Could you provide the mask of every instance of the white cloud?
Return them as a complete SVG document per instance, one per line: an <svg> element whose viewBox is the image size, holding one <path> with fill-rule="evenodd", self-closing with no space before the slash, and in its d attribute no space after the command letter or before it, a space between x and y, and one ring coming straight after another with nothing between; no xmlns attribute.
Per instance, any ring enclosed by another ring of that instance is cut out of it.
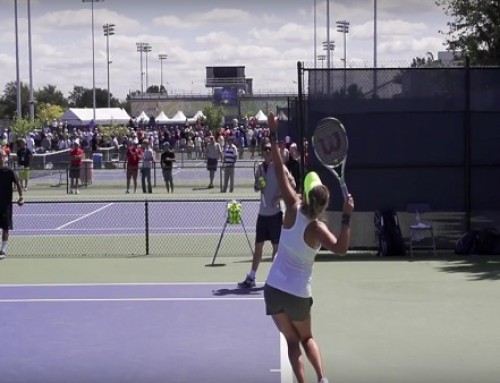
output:
<svg viewBox="0 0 500 383"><path fill-rule="evenodd" d="M42 17L37 18L33 20L33 25L34 31L38 28L38 32L46 32L57 31L60 33L66 31L73 31L76 29L89 29L91 26L92 13L90 9L69 10L45 13ZM107 9L94 9L94 23L96 28L102 29L102 25L107 24L116 24L116 30L122 33L144 31L144 27L136 20Z"/></svg>
<svg viewBox="0 0 500 383"><path fill-rule="evenodd" d="M401 20L383 20L378 22L377 27L377 33L379 37L386 36L413 36L417 34L421 34L429 30L429 26L424 23L414 23ZM374 25L372 20L359 25L351 26L351 34L353 39L362 39L373 38L373 33Z"/></svg>
<svg viewBox="0 0 500 383"><path fill-rule="evenodd" d="M205 35L196 37L195 40L197 43L207 45L215 45L220 44L221 41L226 43L227 44L236 44L238 40L237 38L225 32L212 32Z"/></svg>
<svg viewBox="0 0 500 383"><path fill-rule="evenodd" d="M188 28L192 27L192 24L182 20L178 17L170 15L169 16L165 16L154 18L153 21L154 25L161 26L176 28Z"/></svg>
<svg viewBox="0 0 500 383"><path fill-rule="evenodd" d="M250 13L246 11L239 9L230 9L216 8L207 12L201 13L197 13L190 16L187 20L194 24L204 24L227 23L240 23L248 21L251 19Z"/></svg>
<svg viewBox="0 0 500 383"><path fill-rule="evenodd" d="M287 23L276 30L257 28L252 28L249 32L249 34L252 38L263 41L263 43L278 42L283 42L292 43L312 41L313 32L313 28L293 23Z"/></svg>

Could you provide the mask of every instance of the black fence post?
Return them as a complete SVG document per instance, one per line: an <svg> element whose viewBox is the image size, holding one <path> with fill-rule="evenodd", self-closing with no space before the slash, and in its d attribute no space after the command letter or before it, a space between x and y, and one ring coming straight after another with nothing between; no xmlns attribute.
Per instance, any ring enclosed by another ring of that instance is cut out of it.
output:
<svg viewBox="0 0 500 383"><path fill-rule="evenodd" d="M301 186L304 178L305 166L305 159L304 134L304 126L305 122L304 111L303 79L304 71L303 65L300 61L297 62L298 88L298 92L297 115L297 124L299 133L298 148L300 155L299 177L299 181Z"/></svg>
<svg viewBox="0 0 500 383"><path fill-rule="evenodd" d="M157 164L156 161L153 161L153 186L156 187L157 187L157 179L156 164Z"/></svg>
<svg viewBox="0 0 500 383"><path fill-rule="evenodd" d="M465 208L466 231L471 231L471 119L470 100L471 102L470 91L471 82L470 79L470 56L465 56L465 82L464 86L465 94L464 117L464 146L465 150L464 157L464 164Z"/></svg>
<svg viewBox="0 0 500 383"><path fill-rule="evenodd" d="M145 241L146 251L146 255L149 255L149 204L147 200L145 202Z"/></svg>
<svg viewBox="0 0 500 383"><path fill-rule="evenodd" d="M69 194L70 185L68 184L70 184L69 175L69 166L67 166L66 169L66 193Z"/></svg>

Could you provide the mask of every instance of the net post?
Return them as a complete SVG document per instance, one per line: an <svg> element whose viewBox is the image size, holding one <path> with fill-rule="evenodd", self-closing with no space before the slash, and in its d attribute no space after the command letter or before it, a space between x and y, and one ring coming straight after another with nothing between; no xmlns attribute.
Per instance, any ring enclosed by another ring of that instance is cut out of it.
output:
<svg viewBox="0 0 500 383"><path fill-rule="evenodd" d="M149 203L147 199L145 202L145 252L146 254L144 255L149 255Z"/></svg>
<svg viewBox="0 0 500 383"><path fill-rule="evenodd" d="M156 162L157 161L153 160L153 186L156 187L157 187L157 177L156 166Z"/></svg>
<svg viewBox="0 0 500 383"><path fill-rule="evenodd" d="M222 194L223 190L223 166L224 166L222 162L219 167L220 179L220 191Z"/></svg>

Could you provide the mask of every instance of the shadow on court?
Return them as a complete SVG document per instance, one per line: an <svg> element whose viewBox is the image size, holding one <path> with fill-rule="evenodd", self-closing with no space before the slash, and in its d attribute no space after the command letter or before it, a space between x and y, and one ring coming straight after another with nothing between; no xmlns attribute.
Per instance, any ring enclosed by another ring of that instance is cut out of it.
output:
<svg viewBox="0 0 500 383"><path fill-rule="evenodd" d="M263 291L264 287L262 286L263 287L247 288L248 289L243 288L227 289L222 289L214 290L213 289L212 294L218 296L239 295L259 295L259 293Z"/></svg>
<svg viewBox="0 0 500 383"><path fill-rule="evenodd" d="M424 253L415 255L414 257L404 256L379 257L373 254L365 254L342 256L333 255L328 253L321 253L317 255L316 262L321 263L330 263L375 262L404 262L411 263L435 261L440 262L440 266L436 269L441 272L464 274L468 276L470 281L475 281L490 280L495 281L500 280L500 255L496 256L486 256L482 255L470 256L457 256L448 251L440 253L436 256ZM236 264L249 264L252 262L251 258L232 262ZM262 259L262 263L271 263L271 257L267 257Z"/></svg>
<svg viewBox="0 0 500 383"><path fill-rule="evenodd" d="M471 281L495 280L500 280L500 255L495 258L491 257L477 256L472 256L466 259L451 260L445 265L439 268L440 271L451 273L459 273L468 275Z"/></svg>

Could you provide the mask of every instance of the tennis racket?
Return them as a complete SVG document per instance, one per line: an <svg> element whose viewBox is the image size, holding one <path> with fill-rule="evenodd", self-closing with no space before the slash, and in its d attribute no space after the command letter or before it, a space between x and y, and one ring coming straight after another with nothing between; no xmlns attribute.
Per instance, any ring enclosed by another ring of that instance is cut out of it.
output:
<svg viewBox="0 0 500 383"><path fill-rule="evenodd" d="M348 199L348 190L345 179L345 166L347 158L348 146L348 140L345 128L340 121L332 117L328 117L320 120L313 134L312 141L315 154L322 165L329 169L339 182L344 198Z"/></svg>
<svg viewBox="0 0 500 383"><path fill-rule="evenodd" d="M254 175L255 181L256 183L260 183L262 178L263 179L264 179L263 174L261 161L255 161L254 164ZM267 205L265 198L263 189L260 190L261 197L260 197L262 205L266 209Z"/></svg>

